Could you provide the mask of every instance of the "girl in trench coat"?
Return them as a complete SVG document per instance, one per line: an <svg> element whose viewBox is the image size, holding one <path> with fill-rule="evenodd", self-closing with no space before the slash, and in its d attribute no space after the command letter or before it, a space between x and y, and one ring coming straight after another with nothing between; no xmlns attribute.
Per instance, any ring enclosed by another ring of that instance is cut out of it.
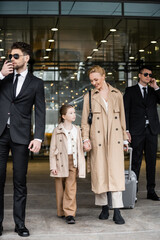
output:
<svg viewBox="0 0 160 240"><path fill-rule="evenodd" d="M76 199L77 183L76 179L77 175L81 178L85 178L85 162L81 132L80 127L71 123L75 121L76 116L74 107L70 105L66 104L61 107L60 111L61 121L59 125L54 129L52 136L50 148L50 176L55 178L56 195L57 211L57 215L60 217L65 217L68 224L74 224L75 222L76 209L77 209L76 203Z"/></svg>
<svg viewBox="0 0 160 240"><path fill-rule="evenodd" d="M124 145L126 150L128 150L128 145L125 122L123 99L122 95L118 89L114 88L109 84L105 82L105 70L99 66L94 66L88 71L89 78L94 88L91 92L91 103L93 116L91 125L88 124L89 106L89 96L88 92L84 97L84 100L81 125L82 129L82 137L85 151L90 151L88 155L88 162L91 172L91 184L92 190L95 194L95 204L102 206L102 211L99 216L99 219L108 219L109 215L107 192L111 192L112 199L112 203L114 210L113 221L117 224L124 224L125 222L120 212L119 208L123 208L122 193L125 189L124 160L124 153L123 151Z"/></svg>

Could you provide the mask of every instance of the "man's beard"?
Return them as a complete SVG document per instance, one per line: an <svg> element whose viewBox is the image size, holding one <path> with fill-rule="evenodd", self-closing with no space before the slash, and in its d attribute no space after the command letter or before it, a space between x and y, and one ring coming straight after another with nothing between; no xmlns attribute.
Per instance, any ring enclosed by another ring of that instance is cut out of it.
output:
<svg viewBox="0 0 160 240"><path fill-rule="evenodd" d="M25 64L24 63L20 65L16 65L15 64L14 69L17 70L24 67Z"/></svg>

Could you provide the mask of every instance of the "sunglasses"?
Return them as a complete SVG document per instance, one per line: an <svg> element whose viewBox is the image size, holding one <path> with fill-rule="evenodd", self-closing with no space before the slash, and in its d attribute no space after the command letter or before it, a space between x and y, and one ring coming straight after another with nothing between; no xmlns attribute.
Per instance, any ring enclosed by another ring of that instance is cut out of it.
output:
<svg viewBox="0 0 160 240"><path fill-rule="evenodd" d="M144 77L147 77L149 74L149 77L152 77L152 74L146 73L140 73L144 75Z"/></svg>
<svg viewBox="0 0 160 240"><path fill-rule="evenodd" d="M15 54L11 55L13 54L9 54L9 58L11 61L12 57L15 59L19 59L20 57L21 56L25 56L23 55Z"/></svg>

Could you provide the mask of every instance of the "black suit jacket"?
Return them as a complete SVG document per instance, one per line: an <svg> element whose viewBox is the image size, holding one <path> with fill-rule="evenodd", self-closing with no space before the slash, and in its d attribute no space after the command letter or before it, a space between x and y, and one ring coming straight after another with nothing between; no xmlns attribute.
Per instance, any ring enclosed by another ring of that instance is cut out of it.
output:
<svg viewBox="0 0 160 240"><path fill-rule="evenodd" d="M142 135L145 129L145 116L147 113L152 134L158 134L159 132L160 127L158 115L157 110L157 103L160 103L160 89L155 91L154 89L149 86L148 87L148 91L146 103L144 100L139 86L138 84L136 85L131 87L127 87L124 96L124 101L126 120L126 128L131 134L132 135Z"/></svg>
<svg viewBox="0 0 160 240"><path fill-rule="evenodd" d="M1 136L6 126L7 121L10 116L10 133L12 141L16 143L24 144L28 144L31 139L31 120L33 105L35 106L35 134L33 138L44 139L45 121L45 106L44 89L44 85L42 80L36 77L30 73L28 73L25 80L23 84L20 92L17 97L14 98L13 93L13 74L9 75L2 80L0 80L0 136Z"/></svg>

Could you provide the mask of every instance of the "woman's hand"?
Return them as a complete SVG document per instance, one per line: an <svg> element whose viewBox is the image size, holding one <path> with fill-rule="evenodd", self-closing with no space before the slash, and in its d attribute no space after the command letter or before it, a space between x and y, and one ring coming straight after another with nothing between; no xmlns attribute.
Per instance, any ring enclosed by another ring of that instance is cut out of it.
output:
<svg viewBox="0 0 160 240"><path fill-rule="evenodd" d="M58 173L56 169L52 169L51 172L53 175L57 175Z"/></svg>
<svg viewBox="0 0 160 240"><path fill-rule="evenodd" d="M89 152L91 149L91 144L90 140L86 140L85 142L84 140L83 147L85 152Z"/></svg>
<svg viewBox="0 0 160 240"><path fill-rule="evenodd" d="M128 144L124 144L124 151L127 152L128 152Z"/></svg>

